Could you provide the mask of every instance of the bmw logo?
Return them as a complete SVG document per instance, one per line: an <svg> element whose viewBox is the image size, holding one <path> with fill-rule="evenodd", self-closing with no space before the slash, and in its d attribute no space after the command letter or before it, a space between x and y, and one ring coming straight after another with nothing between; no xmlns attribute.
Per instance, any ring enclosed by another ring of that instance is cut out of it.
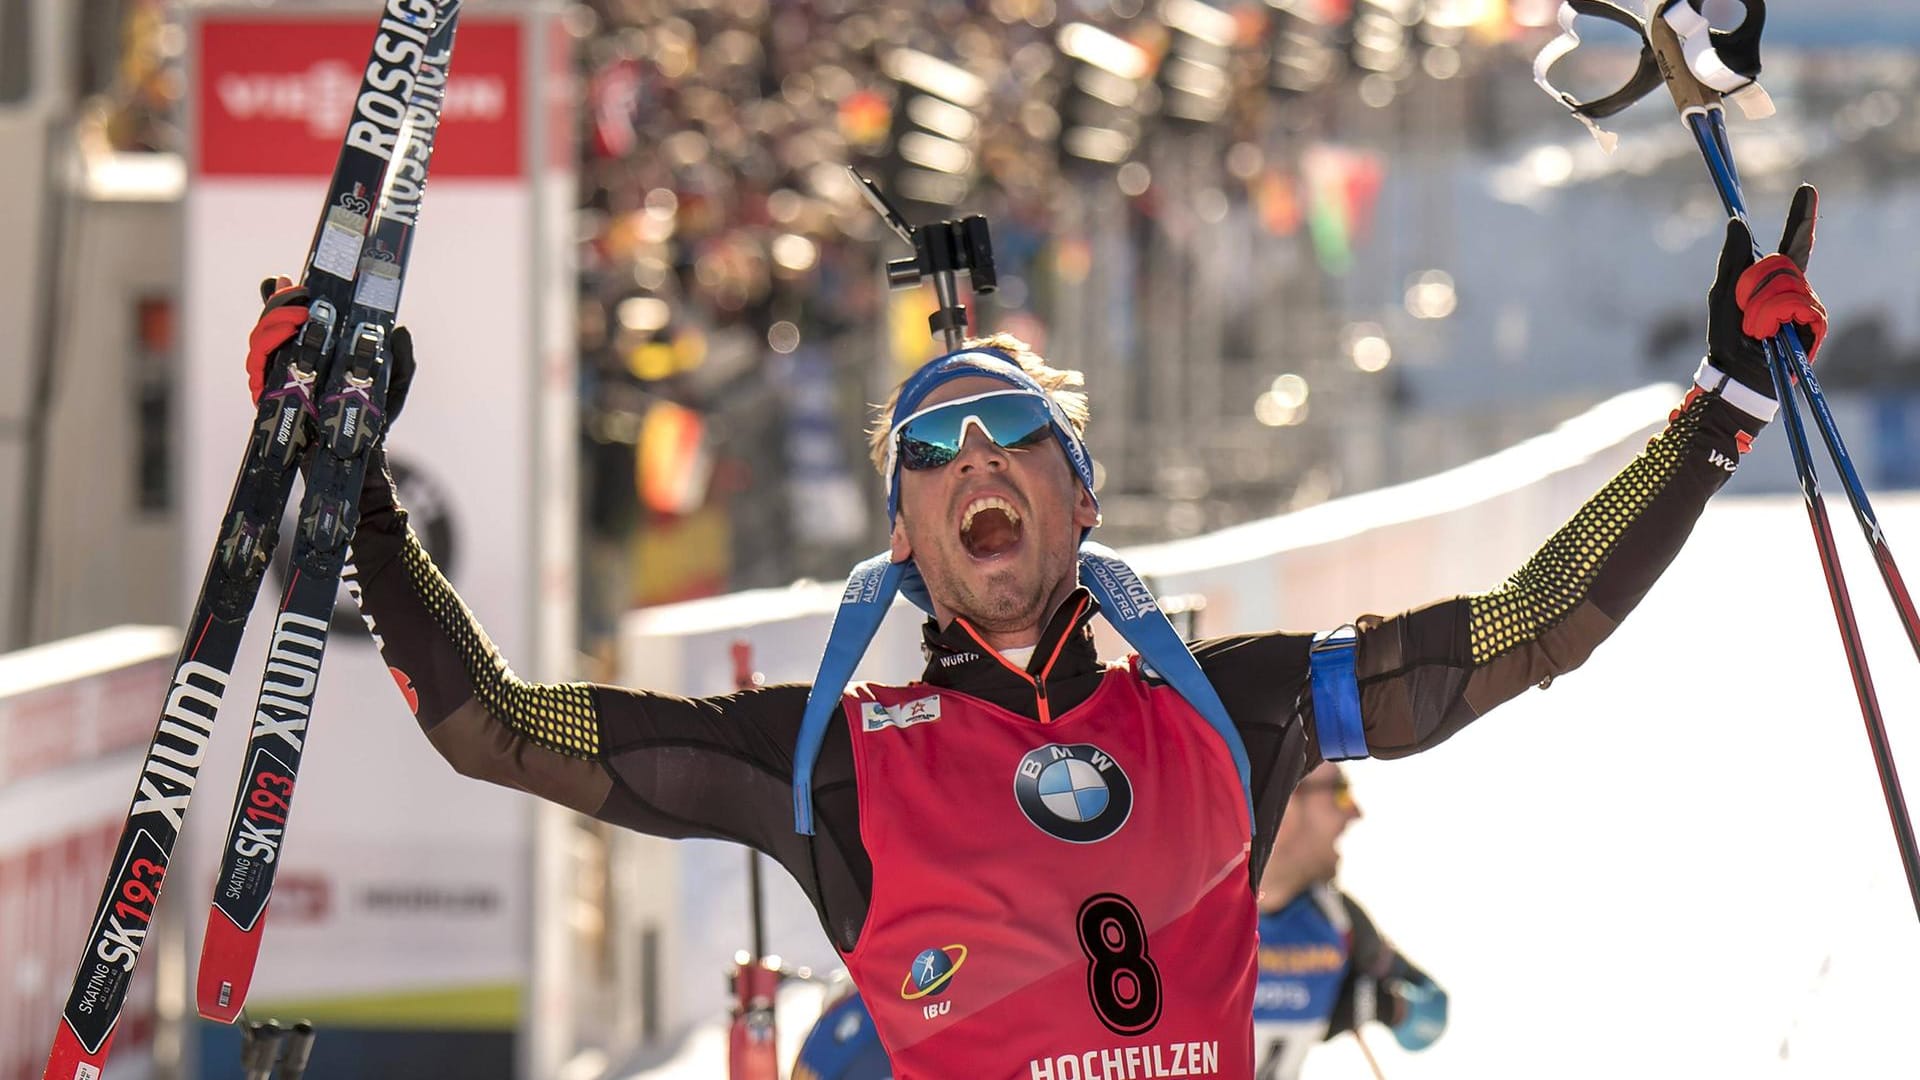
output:
<svg viewBox="0 0 1920 1080"><path fill-rule="evenodd" d="M1122 827L1130 815L1133 799L1130 781L1116 761L1092 744L1052 744L1027 752L1016 771L1014 786L1017 800L1028 820L1047 834L1071 843L1092 843L1106 839Z"/></svg>

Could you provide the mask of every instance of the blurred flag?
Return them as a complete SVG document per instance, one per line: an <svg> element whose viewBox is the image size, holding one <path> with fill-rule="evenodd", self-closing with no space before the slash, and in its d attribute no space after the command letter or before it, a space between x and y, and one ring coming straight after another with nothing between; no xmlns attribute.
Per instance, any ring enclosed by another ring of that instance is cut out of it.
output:
<svg viewBox="0 0 1920 1080"><path fill-rule="evenodd" d="M1300 229L1302 221L1296 178L1278 168L1268 167L1254 182L1253 197L1259 218L1263 226L1270 234L1281 237L1292 236Z"/></svg>
<svg viewBox="0 0 1920 1080"><path fill-rule="evenodd" d="M622 57L606 65L591 76L587 91L592 122L591 146L595 156L605 158L623 158L637 147L637 131L635 121L640 105L642 78L640 64L632 58Z"/></svg>
<svg viewBox="0 0 1920 1080"><path fill-rule="evenodd" d="M653 405L644 415L636 448L636 481L642 504L659 514L685 515L699 508L705 501L713 465L711 453L706 444L706 422L698 412L664 400Z"/></svg>
<svg viewBox="0 0 1920 1080"><path fill-rule="evenodd" d="M1322 270L1337 277L1351 269L1354 248L1370 234L1373 214L1384 175L1383 159L1376 153L1324 145L1312 147L1303 155L1302 169L1307 189L1307 224Z"/></svg>
<svg viewBox="0 0 1920 1080"><path fill-rule="evenodd" d="M936 311L937 304L931 283L923 283L920 287L890 292L888 304L888 321L891 349L898 377L903 378L938 354L936 341L930 332L928 318ZM975 331L971 321L976 315L970 306L968 335Z"/></svg>
<svg viewBox="0 0 1920 1080"><path fill-rule="evenodd" d="M891 108L885 96L871 89L860 89L841 100L838 113L841 134L852 147L868 152L876 152L883 148L891 129Z"/></svg>
<svg viewBox="0 0 1920 1080"><path fill-rule="evenodd" d="M627 350L626 359L629 372L640 381L661 381L694 371L704 363L708 352L707 337L699 328L689 326L676 331L667 339L653 338L640 341Z"/></svg>
<svg viewBox="0 0 1920 1080"><path fill-rule="evenodd" d="M732 572L733 527L724 505L713 505L697 509L685 516L653 516L635 536L629 551L631 590L628 600L634 607L685 601L726 592Z"/></svg>
<svg viewBox="0 0 1920 1080"><path fill-rule="evenodd" d="M787 428L786 439L787 483L795 539L823 546L858 542L866 533L868 516L860 480L865 470L851 464L844 449L844 429L832 354L818 345L800 348L782 363L771 364L786 402Z"/></svg>

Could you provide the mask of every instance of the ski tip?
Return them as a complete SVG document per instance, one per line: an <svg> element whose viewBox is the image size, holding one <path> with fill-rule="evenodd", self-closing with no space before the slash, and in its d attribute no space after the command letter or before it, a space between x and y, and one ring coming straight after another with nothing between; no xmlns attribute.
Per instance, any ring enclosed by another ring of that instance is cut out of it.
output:
<svg viewBox="0 0 1920 1080"><path fill-rule="evenodd" d="M236 1021L245 1003L247 986L246 981L228 973L231 969L224 965L209 965L203 961L197 981L197 1011L202 1018L230 1025Z"/></svg>
<svg viewBox="0 0 1920 1080"><path fill-rule="evenodd" d="M197 1010L201 1018L225 1024L233 1024L237 1019L244 1003L244 995L229 981L215 979L211 987L203 975L197 991Z"/></svg>
<svg viewBox="0 0 1920 1080"><path fill-rule="evenodd" d="M230 1025L237 1021L245 1000L244 993L229 981L216 980L211 987L203 980L198 988L197 1001L197 1012L204 1019Z"/></svg>
<svg viewBox="0 0 1920 1080"><path fill-rule="evenodd" d="M264 910L251 932L243 930L215 906L210 911L196 981L196 1002L199 1015L206 1019L228 1024L235 1023L245 1003L257 957L266 914Z"/></svg>
<svg viewBox="0 0 1920 1080"><path fill-rule="evenodd" d="M68 1024L64 1021L59 1025L54 1044L41 1080L98 1080L102 1075L105 1060L112 1043L111 1033L95 1053L88 1053Z"/></svg>

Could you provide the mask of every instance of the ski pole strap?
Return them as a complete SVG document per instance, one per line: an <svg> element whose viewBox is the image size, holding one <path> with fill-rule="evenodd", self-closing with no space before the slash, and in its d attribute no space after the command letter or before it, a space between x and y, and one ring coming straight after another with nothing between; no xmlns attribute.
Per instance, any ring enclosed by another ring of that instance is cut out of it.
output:
<svg viewBox="0 0 1920 1080"><path fill-rule="evenodd" d="M1760 43L1765 21L1765 0L1744 0L1745 16L1739 27L1729 31L1714 30L1699 8L1702 0L1665 0L1660 16L1680 42L1687 69L1704 86L1735 101L1748 119L1763 119L1774 114L1774 103L1757 81L1761 70Z"/></svg>
<svg viewBox="0 0 1920 1080"><path fill-rule="evenodd" d="M1139 655L1143 664L1171 686L1212 727L1227 746L1241 781L1251 820L1253 812L1250 759L1238 731L1214 687L1159 606L1147 584L1116 553L1102 545L1089 541L1082 543L1079 556L1080 580L1100 603L1102 615Z"/></svg>
<svg viewBox="0 0 1920 1080"><path fill-rule="evenodd" d="M1618 136L1602 128L1598 122L1623 111L1660 85L1661 75L1643 23L1639 16L1606 0L1563 0L1558 13L1559 35L1547 43L1536 56L1533 67L1534 81L1585 125L1606 153L1612 153L1618 141ZM1576 19L1581 16L1600 18L1631 29L1643 41L1638 67L1628 82L1618 90L1583 103L1551 84L1548 73L1557 62L1580 46L1581 40L1575 28Z"/></svg>
<svg viewBox="0 0 1920 1080"><path fill-rule="evenodd" d="M1694 101L1682 101L1683 107L1712 107L1722 94L1735 100L1749 119L1761 119L1773 114L1773 102L1756 80L1760 72L1759 44L1765 21L1765 0L1744 0L1747 15L1739 27L1730 31L1715 30L1698 8L1702 0L1652 0L1648 20L1609 0L1564 0L1557 15L1561 33L1538 52L1533 69L1535 82L1588 128L1604 151L1611 154L1619 137L1601 126L1599 121L1620 113L1650 93L1672 73L1662 71L1658 53L1668 40L1678 45L1680 65L1698 86ZM1626 84L1616 91L1582 102L1553 85L1548 76L1553 65L1582 44L1574 24L1579 16L1596 17L1632 29L1642 42L1638 66Z"/></svg>
<svg viewBox="0 0 1920 1080"><path fill-rule="evenodd" d="M1316 634L1309 652L1309 683L1313 702L1315 730L1325 761L1340 761L1370 757L1365 737L1356 672L1357 648L1357 628L1350 625Z"/></svg>

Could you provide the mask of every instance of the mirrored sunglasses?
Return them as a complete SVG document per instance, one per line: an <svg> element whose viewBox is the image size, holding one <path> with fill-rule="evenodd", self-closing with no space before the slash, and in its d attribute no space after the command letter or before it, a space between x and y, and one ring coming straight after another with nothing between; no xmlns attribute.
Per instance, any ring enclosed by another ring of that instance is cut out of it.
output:
<svg viewBox="0 0 1920 1080"><path fill-rule="evenodd" d="M893 449L902 468L917 471L943 467L959 456L969 425L977 427L987 438L1004 449L1019 449L1038 444L1051 436L1052 415L1048 400L1023 390L1004 390L970 396L935 405L913 413L894 427Z"/></svg>

